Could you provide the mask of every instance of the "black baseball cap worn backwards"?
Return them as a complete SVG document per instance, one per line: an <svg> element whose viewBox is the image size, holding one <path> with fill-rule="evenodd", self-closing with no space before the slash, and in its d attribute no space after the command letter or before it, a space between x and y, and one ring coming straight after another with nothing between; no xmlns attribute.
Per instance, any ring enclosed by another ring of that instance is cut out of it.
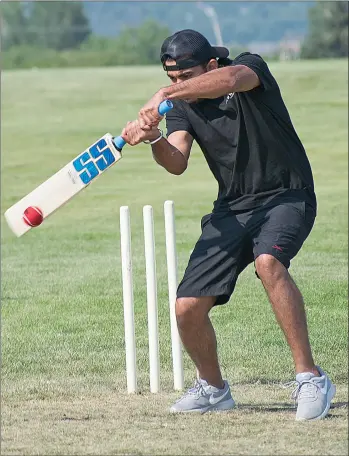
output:
<svg viewBox="0 0 349 456"><path fill-rule="evenodd" d="M185 29L176 33L165 40L161 48L160 58L165 71L176 71L193 67L207 62L213 58L227 58L229 54L229 50L225 47L211 46L208 40L200 33L190 29ZM165 63L169 59L174 60L177 64L168 66Z"/></svg>

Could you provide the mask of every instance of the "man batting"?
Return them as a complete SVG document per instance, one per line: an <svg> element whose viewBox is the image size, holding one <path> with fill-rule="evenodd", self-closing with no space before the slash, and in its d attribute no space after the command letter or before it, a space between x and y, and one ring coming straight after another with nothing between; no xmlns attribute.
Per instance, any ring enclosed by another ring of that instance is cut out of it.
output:
<svg viewBox="0 0 349 456"><path fill-rule="evenodd" d="M131 146L143 141L150 143L156 162L172 174L181 174L186 170L193 141L198 143L212 172L218 183L219 191L211 213L203 217L201 223L202 233L196 244L177 292L176 313L179 332L184 346L197 368L199 377L194 386L171 407L171 412L201 412L232 409L234 405L228 382L222 378L218 359L215 333L208 315L213 306L227 303L233 292L238 276L248 264L254 262L256 273L265 288L277 320L284 334L293 356L296 374L297 420L312 420L325 418L336 390L326 373L314 363L310 345L302 295L288 272L291 260L298 252L312 229L316 215L316 201L312 172L305 150L296 133L276 82L264 60L257 54L242 53L233 60L228 59L229 51L223 47L212 47L204 36L194 30L183 30L166 39L161 48L161 63L171 81L170 85L159 90L141 110L137 121L129 122L121 134ZM158 111L159 103L167 99L174 101L174 109L166 115L167 140L157 126L161 120Z"/></svg>

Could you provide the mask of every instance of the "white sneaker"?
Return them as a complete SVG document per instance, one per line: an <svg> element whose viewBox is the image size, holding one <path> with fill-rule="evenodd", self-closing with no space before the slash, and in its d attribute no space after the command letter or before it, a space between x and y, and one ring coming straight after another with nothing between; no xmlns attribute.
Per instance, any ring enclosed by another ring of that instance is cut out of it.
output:
<svg viewBox="0 0 349 456"><path fill-rule="evenodd" d="M296 416L296 420L300 421L305 420L318 420L324 418L328 413L331 401L335 394L336 390L335 386L330 380L326 373L317 366L317 368L321 376L316 376L311 372L300 373L296 375L296 382L297 386L292 395L292 396L298 404Z"/></svg>
<svg viewBox="0 0 349 456"><path fill-rule="evenodd" d="M188 390L170 409L171 413L189 412L204 413L209 411L228 410L234 408L235 404L234 400L232 398L229 385L227 381L224 381L224 388L220 389L208 384L205 380L200 379L195 382L194 387Z"/></svg>

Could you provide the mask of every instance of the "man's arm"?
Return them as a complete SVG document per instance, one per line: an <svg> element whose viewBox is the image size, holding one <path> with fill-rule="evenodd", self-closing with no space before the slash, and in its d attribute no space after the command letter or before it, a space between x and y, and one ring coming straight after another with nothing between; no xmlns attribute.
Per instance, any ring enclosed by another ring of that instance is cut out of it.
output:
<svg viewBox="0 0 349 456"><path fill-rule="evenodd" d="M176 131L169 135L168 140L164 138L153 145L152 146L153 156L156 162L163 167L169 172L176 175L180 175L186 170L193 141L193 137L186 131Z"/></svg>
<svg viewBox="0 0 349 456"><path fill-rule="evenodd" d="M173 100L180 99L187 101L196 100L202 98L207 98L214 99L232 92L242 92L251 90L260 85L260 81L256 73L251 69L244 65L234 65L212 70L199 76L160 89L139 112L139 120L141 128L145 129L158 124L161 118L158 113L157 108L161 102L167 99Z"/></svg>
<svg viewBox="0 0 349 456"><path fill-rule="evenodd" d="M164 138L155 143L152 147L153 156L157 163L166 169L170 174L180 175L186 170L193 141L191 134L186 131L175 131L169 135L168 140ZM138 121L134 121L132 122L128 122L121 134L121 135L127 143L133 146L147 140L153 141L159 137L159 133L158 129L154 127L149 131L145 131L140 128Z"/></svg>
<svg viewBox="0 0 349 456"><path fill-rule="evenodd" d="M233 66L229 66L210 71L199 76L161 89L164 99L176 99L195 100L199 98L205 98L214 99L232 92L242 92L252 90L260 84L259 79L255 72L245 65L237 65Z"/></svg>

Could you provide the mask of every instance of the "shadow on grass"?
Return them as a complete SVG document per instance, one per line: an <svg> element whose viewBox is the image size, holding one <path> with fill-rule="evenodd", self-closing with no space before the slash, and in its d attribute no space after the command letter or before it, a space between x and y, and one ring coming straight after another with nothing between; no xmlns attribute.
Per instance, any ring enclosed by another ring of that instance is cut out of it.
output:
<svg viewBox="0 0 349 456"><path fill-rule="evenodd" d="M63 421L87 421L91 419L92 418L88 415L81 417L72 417L68 416L65 414L64 413L61 419Z"/></svg>
<svg viewBox="0 0 349 456"><path fill-rule="evenodd" d="M232 386L242 386L246 385L251 386L259 386L264 385L272 387L279 387L283 385L293 381L292 376L288 380L284 379L283 381L275 379L265 378L256 378L252 377L254 378L249 378L235 382L230 384ZM348 382L348 373L340 373L336 375L334 383L339 384L343 384L347 386Z"/></svg>
<svg viewBox="0 0 349 456"><path fill-rule="evenodd" d="M349 403L344 401L342 402L338 402L331 404L331 407L329 408L348 408Z"/></svg>
<svg viewBox="0 0 349 456"><path fill-rule="evenodd" d="M236 408L242 410L250 411L273 412L286 412L293 413L296 411L296 407L292 404L286 403L277 403L268 405L264 404L249 404L239 403ZM330 409L344 408L348 408L348 402L336 402L332 403ZM330 416L332 415L327 415Z"/></svg>
<svg viewBox="0 0 349 456"><path fill-rule="evenodd" d="M294 405L287 403L277 403L268 405L264 404L249 404L239 403L236 408L239 410L250 411L272 412L292 412L296 411Z"/></svg>

